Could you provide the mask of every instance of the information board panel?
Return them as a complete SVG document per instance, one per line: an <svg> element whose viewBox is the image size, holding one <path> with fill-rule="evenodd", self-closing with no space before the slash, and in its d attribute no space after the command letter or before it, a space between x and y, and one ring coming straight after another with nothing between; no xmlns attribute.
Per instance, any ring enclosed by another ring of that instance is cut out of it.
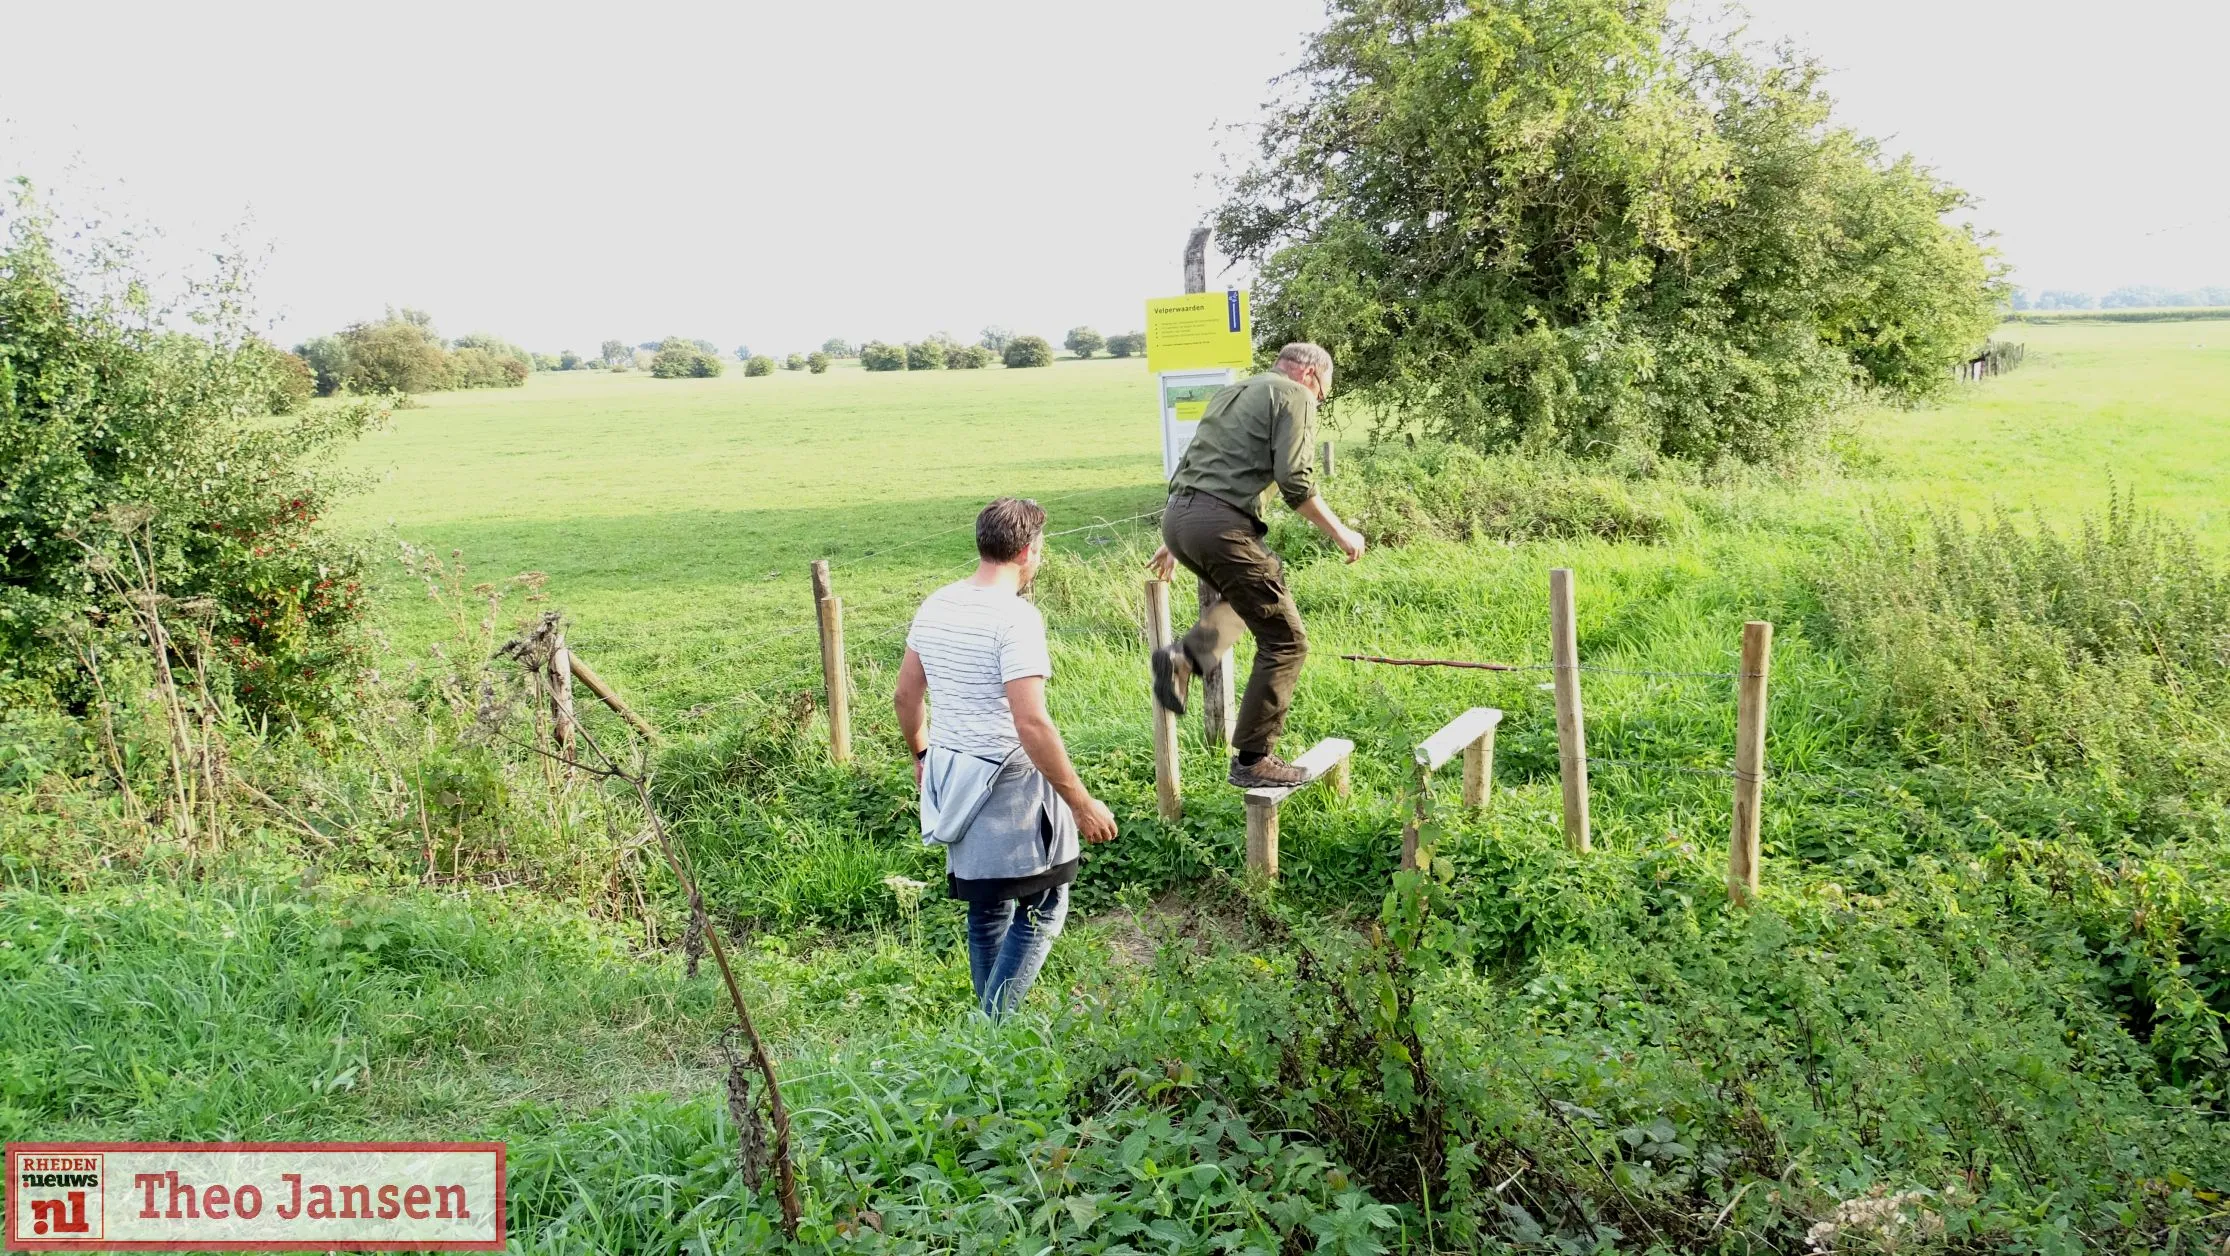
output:
<svg viewBox="0 0 2230 1256"><path fill-rule="evenodd" d="M1253 359L1250 294L1242 289L1152 299L1146 302L1146 362L1155 379L1162 429L1165 477L1172 476L1212 394L1232 382L1251 367Z"/></svg>
<svg viewBox="0 0 2230 1256"><path fill-rule="evenodd" d="M1146 302L1147 367L1153 373L1221 368L1245 370L1253 363L1250 293L1232 289L1153 299Z"/></svg>

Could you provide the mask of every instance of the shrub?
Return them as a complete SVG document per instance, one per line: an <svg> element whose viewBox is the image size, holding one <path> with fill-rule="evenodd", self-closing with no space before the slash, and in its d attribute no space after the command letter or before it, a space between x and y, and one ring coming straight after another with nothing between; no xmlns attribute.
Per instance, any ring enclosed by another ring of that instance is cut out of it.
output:
<svg viewBox="0 0 2230 1256"><path fill-rule="evenodd" d="M725 366L716 354L705 351L698 342L671 336L658 345L650 367L651 374L656 378L706 378L720 376Z"/></svg>
<svg viewBox="0 0 2230 1256"><path fill-rule="evenodd" d="M1105 344L1106 350L1111 357L1124 358L1144 354L1145 338L1142 332L1133 331L1107 337Z"/></svg>
<svg viewBox="0 0 2230 1256"><path fill-rule="evenodd" d="M861 346L858 357L863 369L870 371L900 371L908 369L908 353L904 346L894 345L879 341L873 341Z"/></svg>
<svg viewBox="0 0 2230 1256"><path fill-rule="evenodd" d="M811 374L824 374L830 367L830 355L820 351L816 351L806 356L806 366Z"/></svg>
<svg viewBox="0 0 2230 1256"><path fill-rule="evenodd" d="M399 317L392 313L380 322L355 324L338 333L345 355L340 388L360 394L411 393L444 390L454 385L449 353L423 314L405 309Z"/></svg>
<svg viewBox="0 0 2230 1256"><path fill-rule="evenodd" d="M91 697L76 651L87 647L111 661L144 653L144 643L117 609L107 571L124 562L124 536L152 555L176 639L207 635L213 686L229 690L247 712L283 723L329 715L354 682L365 603L362 552L314 527L340 486L322 467L380 417L369 403L319 407L295 419L273 420L274 399L298 396L305 368L245 331L242 275L230 272L209 287L226 294L226 303L208 310L162 311L101 297L56 255L53 219L23 192L0 255L0 481L9 487L0 497L0 689L75 703ZM172 323L208 327L208 339L162 330Z"/></svg>
<svg viewBox="0 0 2230 1256"><path fill-rule="evenodd" d="M561 351L557 356L555 369L562 371L573 371L583 368L583 359L574 351L567 349Z"/></svg>
<svg viewBox="0 0 2230 1256"><path fill-rule="evenodd" d="M944 369L946 365L946 352L944 344L934 341L924 341L905 345L906 366L910 370L923 370Z"/></svg>
<svg viewBox="0 0 2230 1256"><path fill-rule="evenodd" d="M982 369L987 367L995 360L992 351L981 345L949 345L945 351L945 359L948 369L965 370Z"/></svg>
<svg viewBox="0 0 2230 1256"><path fill-rule="evenodd" d="M770 376L776 368L773 359L766 355L754 355L744 362L744 373L746 377Z"/></svg>
<svg viewBox="0 0 2230 1256"><path fill-rule="evenodd" d="M1010 368L1044 367L1052 364L1054 357L1051 345L1041 337L1024 335L1011 339L1002 354L1004 365Z"/></svg>
<svg viewBox="0 0 2230 1256"><path fill-rule="evenodd" d="M799 353L790 353L783 363L784 370L795 371L804 370L808 366L806 355Z"/></svg>
<svg viewBox="0 0 2230 1256"><path fill-rule="evenodd" d="M1063 345L1078 357L1088 359L1105 346L1105 338L1091 327L1076 327L1069 330Z"/></svg>
<svg viewBox="0 0 2230 1256"><path fill-rule="evenodd" d="M298 354L283 351L258 337L251 337L243 346L243 353L255 357L257 373L265 376L265 385L261 394L264 407L273 415L286 415L300 412L316 392L316 375L308 362Z"/></svg>
<svg viewBox="0 0 2230 1256"><path fill-rule="evenodd" d="M1818 65L1783 50L1761 63L1736 43L1694 44L1663 4L1606 4L1593 0L1509 0L1489 6L1378 5L1348 0L1312 46L1260 142L1260 162L1237 179L1215 222L1219 246L1260 266L1254 308L1260 344L1312 339L1333 352L1344 387L1378 411L1389 429L1423 429L1485 449L1556 450L1590 458L1633 449L1700 458L1771 459L1810 439L1855 382L1897 398L1921 397L1951 386L1950 367L1980 343L1999 317L1997 266L1971 228L1946 221L1970 200L1910 160L1888 161L1875 143L1832 124Z"/></svg>
<svg viewBox="0 0 2230 1256"><path fill-rule="evenodd" d="M839 359L857 356L858 351L846 341L840 338L829 338L821 347L821 353L833 359Z"/></svg>

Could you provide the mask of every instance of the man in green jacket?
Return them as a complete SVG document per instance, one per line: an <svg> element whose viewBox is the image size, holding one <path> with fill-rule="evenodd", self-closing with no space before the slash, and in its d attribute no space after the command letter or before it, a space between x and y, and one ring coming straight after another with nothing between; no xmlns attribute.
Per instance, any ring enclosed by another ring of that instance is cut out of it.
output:
<svg viewBox="0 0 2230 1256"><path fill-rule="evenodd" d="M1162 522L1164 545L1154 556L1153 569L1165 580L1179 562L1203 582L1203 608L1198 622L1182 640L1152 656L1156 698L1165 708L1182 714L1191 678L1229 649L1243 628L1255 635L1256 655L1237 718L1230 783L1242 789L1299 785L1309 776L1273 753L1306 652L1306 635L1279 559L1260 542L1268 528L1259 515L1261 494L1274 482L1288 506L1319 529L1354 562L1365 552L1365 538L1342 522L1317 495L1313 484L1313 426L1316 407L1331 391L1333 366L1329 353L1313 343L1285 345L1271 371L1219 390L1208 403L1196 432L1170 481L1170 495Z"/></svg>

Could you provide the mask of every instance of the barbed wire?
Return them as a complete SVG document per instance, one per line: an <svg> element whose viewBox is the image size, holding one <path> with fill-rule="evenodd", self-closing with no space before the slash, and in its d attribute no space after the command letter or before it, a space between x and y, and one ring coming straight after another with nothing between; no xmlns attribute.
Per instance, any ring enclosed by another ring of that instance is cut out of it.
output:
<svg viewBox="0 0 2230 1256"><path fill-rule="evenodd" d="M1599 766L1623 768L1723 778L1734 778L1738 773L1729 769L1714 769L1649 761L1616 759L1590 756L1584 760L1589 769Z"/></svg>
<svg viewBox="0 0 2230 1256"><path fill-rule="evenodd" d="M1364 654L1341 654L1343 660L1381 665L1509 672L1552 672L1564 669L1563 665L1552 663L1528 663L1520 664L1437 659L1413 659ZM1599 674L1669 678L1740 679L1745 673L1619 668L1580 663L1570 670Z"/></svg>

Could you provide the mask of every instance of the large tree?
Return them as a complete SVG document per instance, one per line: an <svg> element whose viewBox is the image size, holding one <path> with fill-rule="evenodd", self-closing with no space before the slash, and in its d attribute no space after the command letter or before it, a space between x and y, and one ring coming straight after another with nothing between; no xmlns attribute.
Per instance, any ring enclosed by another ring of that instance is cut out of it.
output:
<svg viewBox="0 0 2230 1256"><path fill-rule="evenodd" d="M1592 455L1626 447L1699 457L1767 458L1800 440L1826 410L1858 388L1914 397L1938 388L1993 324L2000 295L1992 260L1969 228L1946 223L1966 196L1908 160L1888 161L1873 142L1831 124L1817 64L1792 54L1693 41L1668 19L1664 0L1338 0L1265 127L1257 156L1215 218L1224 248L1261 266L1254 314L1263 344L1312 339L1333 350L1344 387L1366 394L1384 420L1489 448L1537 448Z"/></svg>

